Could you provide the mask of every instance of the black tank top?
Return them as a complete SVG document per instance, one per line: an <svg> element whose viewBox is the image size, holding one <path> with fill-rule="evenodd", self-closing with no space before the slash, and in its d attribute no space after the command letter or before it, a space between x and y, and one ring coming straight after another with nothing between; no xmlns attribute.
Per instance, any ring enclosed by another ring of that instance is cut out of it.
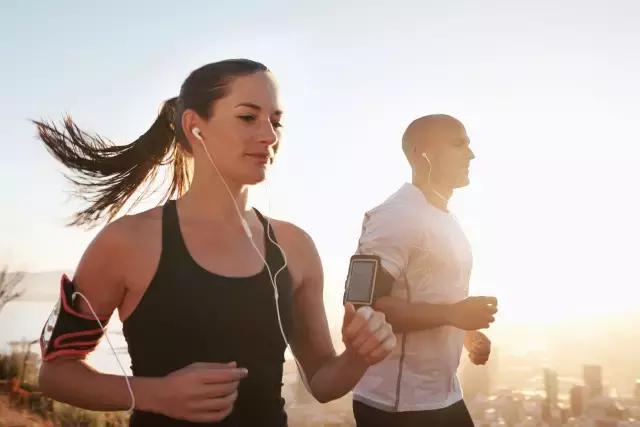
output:
<svg viewBox="0 0 640 427"><path fill-rule="evenodd" d="M287 426L287 421L281 390L285 345L280 332L276 313L273 288L266 268L256 275L249 277L224 277L205 270L190 256L181 234L175 200L171 200L163 207L162 224L162 250L157 271L136 309L124 322L123 330L128 346L134 376L161 377L195 362L226 362L237 361L239 367L247 367L249 374L240 383L233 412L221 422L213 425L234 427L257 426ZM289 273L286 268L278 276L279 304L283 327L287 336L291 337L292 319L292 287ZM182 427L203 425L169 418L158 414L134 410L130 420L130 427ZM275 237L263 216L255 210L265 230L266 259L273 275L283 266L284 260L279 250L267 237L267 229L274 242Z"/></svg>

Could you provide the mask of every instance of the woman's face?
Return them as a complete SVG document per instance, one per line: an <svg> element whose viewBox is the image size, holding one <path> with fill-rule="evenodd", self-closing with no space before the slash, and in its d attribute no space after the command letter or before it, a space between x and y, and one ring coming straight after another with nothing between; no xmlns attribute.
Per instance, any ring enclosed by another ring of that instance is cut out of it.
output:
<svg viewBox="0 0 640 427"><path fill-rule="evenodd" d="M272 163L279 143L282 112L278 99L277 86L270 72L259 72L246 76L234 78L229 86L227 96L214 102L210 119L204 121L200 127L204 142L217 168L224 177L242 185L259 183L265 179L267 166Z"/></svg>

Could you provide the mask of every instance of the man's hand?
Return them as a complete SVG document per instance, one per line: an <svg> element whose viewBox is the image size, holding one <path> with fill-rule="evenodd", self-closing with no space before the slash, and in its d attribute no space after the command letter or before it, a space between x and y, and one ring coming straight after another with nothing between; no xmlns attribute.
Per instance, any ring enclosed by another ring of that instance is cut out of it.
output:
<svg viewBox="0 0 640 427"><path fill-rule="evenodd" d="M488 328L495 320L494 316L497 312L497 299L494 297L488 297L481 296L477 297L469 297L457 303L453 304L450 308L448 316L448 324L457 328L468 331Z"/></svg>
<svg viewBox="0 0 640 427"><path fill-rule="evenodd" d="M484 365L488 361L491 350L491 342L487 336L478 331L468 331L465 336L464 344L469 353L469 357L472 363L476 365Z"/></svg>
<svg viewBox="0 0 640 427"><path fill-rule="evenodd" d="M356 360L368 366L380 362L390 354L396 344L396 338L391 326L385 319L385 315L367 306L362 307L356 311L352 303L345 304L345 312L343 321L342 334L347 353Z"/></svg>

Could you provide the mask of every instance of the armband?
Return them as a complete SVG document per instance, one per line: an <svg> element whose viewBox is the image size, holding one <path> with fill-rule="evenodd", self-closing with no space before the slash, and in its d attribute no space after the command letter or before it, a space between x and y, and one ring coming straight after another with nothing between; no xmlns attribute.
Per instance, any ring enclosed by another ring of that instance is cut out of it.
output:
<svg viewBox="0 0 640 427"><path fill-rule="evenodd" d="M91 314L85 314L78 311L73 307L75 288L74 283L64 274L61 279L60 292L60 297L48 318L41 332L40 343L43 361L49 361L61 356L78 356L83 357L95 349L104 332L99 323ZM110 318L100 318L100 322L105 327Z"/></svg>
<svg viewBox="0 0 640 427"><path fill-rule="evenodd" d="M375 255L355 255L351 257L348 275L345 286L345 291L343 302L350 302L357 306L367 305L371 305L380 297L389 295L393 284L395 280L392 275L385 270L382 266L380 257Z"/></svg>

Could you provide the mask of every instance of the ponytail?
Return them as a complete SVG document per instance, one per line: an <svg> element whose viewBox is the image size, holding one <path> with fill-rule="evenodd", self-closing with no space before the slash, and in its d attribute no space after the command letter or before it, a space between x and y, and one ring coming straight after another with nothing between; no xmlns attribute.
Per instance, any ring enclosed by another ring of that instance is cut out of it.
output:
<svg viewBox="0 0 640 427"><path fill-rule="evenodd" d="M185 144L176 142L175 126L177 98L171 98L164 103L158 116L149 129L135 141L126 145L118 146L98 135L92 135L82 130L75 124L70 116L65 117L60 129L53 122L33 121L37 128L39 136L53 155L74 173L66 176L76 187L76 194L87 202L88 206L74 215L71 225L92 225L105 215L108 221L112 220L140 187L154 179L161 166L168 165L172 168L171 182L163 200L182 195L187 189L190 182L189 151ZM149 189L145 188L140 196L134 201L134 205L147 195Z"/></svg>

